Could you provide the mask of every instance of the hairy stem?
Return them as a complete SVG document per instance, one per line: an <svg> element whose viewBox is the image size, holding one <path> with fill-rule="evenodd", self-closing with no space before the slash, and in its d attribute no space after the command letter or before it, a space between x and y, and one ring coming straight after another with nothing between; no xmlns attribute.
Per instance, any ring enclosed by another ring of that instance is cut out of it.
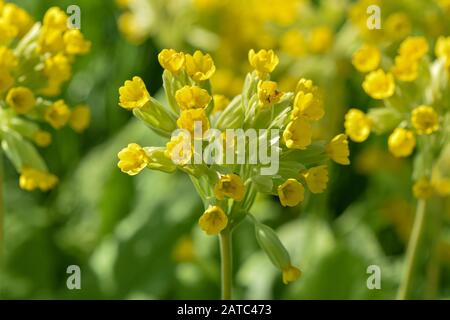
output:
<svg viewBox="0 0 450 320"><path fill-rule="evenodd" d="M398 299L403 300L410 298L412 289L413 288L412 283L414 273L418 260L419 246L424 233L425 227L426 201L422 199L417 202L417 208L412 232L409 241L406 254L406 258L404 270L397 297Z"/></svg>
<svg viewBox="0 0 450 320"><path fill-rule="evenodd" d="M223 300L231 300L232 282L232 252L231 235L231 231L227 228L221 232L219 236L220 238L221 265L221 275L222 297Z"/></svg>

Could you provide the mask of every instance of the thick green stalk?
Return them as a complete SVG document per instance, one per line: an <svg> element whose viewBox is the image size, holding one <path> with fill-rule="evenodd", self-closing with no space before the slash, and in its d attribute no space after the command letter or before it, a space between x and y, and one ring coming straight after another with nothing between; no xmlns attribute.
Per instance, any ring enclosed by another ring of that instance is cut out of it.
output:
<svg viewBox="0 0 450 320"><path fill-rule="evenodd" d="M397 297L397 299L404 300L410 298L412 289L413 288L412 283L414 272L417 264L419 251L418 249L425 230L426 201L422 199L418 201L417 206L413 229L410 237L406 254L405 268L404 270Z"/></svg>
<svg viewBox="0 0 450 320"><path fill-rule="evenodd" d="M222 297L223 300L231 300L232 284L232 250L231 235L231 231L227 228L221 232L219 236L220 240L221 264L221 275Z"/></svg>

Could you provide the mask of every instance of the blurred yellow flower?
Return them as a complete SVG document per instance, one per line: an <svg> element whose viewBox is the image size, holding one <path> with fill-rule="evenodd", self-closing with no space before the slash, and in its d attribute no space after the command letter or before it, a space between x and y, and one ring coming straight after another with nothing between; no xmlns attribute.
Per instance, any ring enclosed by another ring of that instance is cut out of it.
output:
<svg viewBox="0 0 450 320"><path fill-rule="evenodd" d="M44 73L46 77L50 80L58 82L62 82L66 81L71 78L72 71L71 64L68 57L61 53L58 54L49 58L45 60L44 69Z"/></svg>
<svg viewBox="0 0 450 320"><path fill-rule="evenodd" d="M304 149L311 144L312 134L312 128L310 123L304 119L299 117L300 118L296 118L289 122L286 128L283 133L283 139L287 147L291 149Z"/></svg>
<svg viewBox="0 0 450 320"><path fill-rule="evenodd" d="M89 52L91 48L91 42L86 40L80 30L76 29L72 29L65 32L63 38L65 46L65 50L67 54L72 55L81 55L85 54Z"/></svg>
<svg viewBox="0 0 450 320"><path fill-rule="evenodd" d="M216 69L213 60L209 54L204 54L198 50L192 55L188 54L185 55L185 63L186 71L190 77L194 80L198 82L207 80L211 78L214 73Z"/></svg>
<svg viewBox="0 0 450 320"><path fill-rule="evenodd" d="M20 177L19 182L20 188L28 191L32 191L39 188L43 192L47 191L55 187L58 182L58 178L50 173L41 171L31 168L26 167L22 168Z"/></svg>
<svg viewBox="0 0 450 320"><path fill-rule="evenodd" d="M391 73L386 73L381 69L377 69L379 70L373 71L366 76L362 86L365 92L370 96L375 99L385 99L390 97L394 94L395 88L395 84L393 76Z"/></svg>
<svg viewBox="0 0 450 320"><path fill-rule="evenodd" d="M14 85L15 81L14 79L9 72L9 71L4 70L0 70L0 94L2 94L8 90L8 89Z"/></svg>
<svg viewBox="0 0 450 320"><path fill-rule="evenodd" d="M435 48L435 53L437 57L442 59L446 62L446 66L450 68L450 36L448 37L442 37L442 36L438 38Z"/></svg>
<svg viewBox="0 0 450 320"><path fill-rule="evenodd" d="M412 111L411 121L413 126L416 130L419 135L425 134L428 135L433 133L439 130L439 116L433 108L430 106L423 105L416 108Z"/></svg>
<svg viewBox="0 0 450 320"><path fill-rule="evenodd" d="M305 180L307 185L309 189L312 193L321 193L325 191L329 179L328 176L328 170L326 165L322 165L314 167L307 170L301 174Z"/></svg>
<svg viewBox="0 0 450 320"><path fill-rule="evenodd" d="M209 104L212 99L207 90L201 88L197 86L184 86L176 92L175 97L176 101L178 104L181 110L201 108L205 108Z"/></svg>
<svg viewBox="0 0 450 320"><path fill-rule="evenodd" d="M288 283L296 281L301 275L301 271L297 268L291 265L287 268L283 270L282 271L282 275L283 283L287 285Z"/></svg>
<svg viewBox="0 0 450 320"><path fill-rule="evenodd" d="M289 55L294 57L298 57L303 56L306 52L306 43L304 35L299 30L291 29L282 35L280 42L281 50Z"/></svg>
<svg viewBox="0 0 450 320"><path fill-rule="evenodd" d="M124 108L130 110L143 107L146 103L150 101L150 95L147 89L143 80L140 77L136 76L131 80L127 80L122 87L119 88L119 105Z"/></svg>
<svg viewBox="0 0 450 320"><path fill-rule="evenodd" d="M18 33L18 29L13 25L5 21L4 19L0 18L0 44L8 43L10 41L16 37Z"/></svg>
<svg viewBox="0 0 450 320"><path fill-rule="evenodd" d="M428 178L423 177L414 183L413 188L413 192L414 196L418 199L426 199L430 198L433 194L434 193L432 184L430 182Z"/></svg>
<svg viewBox="0 0 450 320"><path fill-rule="evenodd" d="M180 116L177 121L177 124L179 128L188 130L194 136L194 129L195 122L201 123L201 128L203 133L207 131L210 127L209 122L204 109L186 109L181 112Z"/></svg>
<svg viewBox="0 0 450 320"><path fill-rule="evenodd" d="M24 114L30 112L36 104L36 100L34 95L32 91L25 87L16 87L11 89L10 89L7 95L6 100L7 104L18 114Z"/></svg>
<svg viewBox="0 0 450 320"><path fill-rule="evenodd" d="M69 123L69 124L74 131L78 133L82 132L89 126L91 118L91 111L89 107L85 105L80 105L73 108L70 118Z"/></svg>
<svg viewBox="0 0 450 320"><path fill-rule="evenodd" d="M323 117L325 113L322 100L320 97L316 96L311 93L306 93L300 90L296 95L294 102L292 114L291 115L293 119L298 117L302 117L310 121L315 121L319 120Z"/></svg>
<svg viewBox="0 0 450 320"><path fill-rule="evenodd" d="M401 81L410 82L416 80L418 76L418 64L417 60L411 58L406 56L399 55L395 59L395 64L392 69L392 73Z"/></svg>
<svg viewBox="0 0 450 320"><path fill-rule="evenodd" d="M278 86L276 82L272 81L260 81L258 84L258 94L260 105L263 108L268 108L279 102L283 94L282 92L278 91Z"/></svg>
<svg viewBox="0 0 450 320"><path fill-rule="evenodd" d="M267 50L263 49L255 53L255 49L251 49L248 54L249 61L251 66L256 70L261 77L272 72L279 63L279 57L275 54L273 50Z"/></svg>
<svg viewBox="0 0 450 320"><path fill-rule="evenodd" d="M418 36L414 37L409 37L402 42L399 49L399 54L402 56L417 60L421 58L425 55L427 54L429 48L427 40L424 37Z"/></svg>
<svg viewBox="0 0 450 320"><path fill-rule="evenodd" d="M295 179L287 179L284 183L278 186L277 191L279 198L280 202L284 207L288 206L289 207L293 207L297 205L304 200L304 188L302 184Z"/></svg>
<svg viewBox="0 0 450 320"><path fill-rule="evenodd" d="M344 134L339 134L332 139L326 146L326 152L331 159L337 163L343 165L350 165L349 155L350 155L348 144L347 136Z"/></svg>
<svg viewBox="0 0 450 320"><path fill-rule="evenodd" d="M178 74L183 68L185 64L185 56L182 52L178 52L173 49L164 49L159 53L158 58L158 60L160 64L164 69L169 71L173 74Z"/></svg>
<svg viewBox="0 0 450 320"><path fill-rule="evenodd" d="M214 187L214 195L218 200L222 200L226 197L231 198L236 201L242 201L245 193L245 187L243 182L239 176L235 174L228 174L220 177L219 181L218 181Z"/></svg>
<svg viewBox="0 0 450 320"><path fill-rule="evenodd" d="M40 147L46 147L50 145L52 141L52 137L50 133L43 130L38 130L33 136L33 141Z"/></svg>
<svg viewBox="0 0 450 320"><path fill-rule="evenodd" d="M68 27L67 26L68 17L64 11L57 7L50 7L46 12L43 19L43 25L46 27L57 30L64 30Z"/></svg>
<svg viewBox="0 0 450 320"><path fill-rule="evenodd" d="M378 68L380 64L381 58L381 54L378 48L374 46L365 44L352 55L352 63L356 69L360 72L365 73L372 71Z"/></svg>
<svg viewBox="0 0 450 320"><path fill-rule="evenodd" d="M6 71L10 70L14 68L18 65L18 60L13 51L10 49L4 46L0 46L0 70L5 71L6 69Z"/></svg>
<svg viewBox="0 0 450 320"><path fill-rule="evenodd" d="M122 149L118 154L119 161L118 166L121 170L123 172L131 176L136 175L140 172L146 167L149 162L149 159L144 149L139 145L135 143L130 143L127 147Z"/></svg>
<svg viewBox="0 0 450 320"><path fill-rule="evenodd" d="M398 12L390 15L386 18L385 27L385 32L388 37L395 39L402 39L411 33L412 26L409 18L407 14L402 12Z"/></svg>
<svg viewBox="0 0 450 320"><path fill-rule="evenodd" d="M366 115L363 111L353 108L346 113L345 118L345 122L344 124L346 132L345 132L353 141L358 142L362 142L366 140L369 136L371 131L372 122Z"/></svg>
<svg viewBox="0 0 450 320"><path fill-rule="evenodd" d="M229 105L230 101L226 96L218 94L217 94L213 96L214 105L214 109L213 111L214 113L223 111Z"/></svg>
<svg viewBox="0 0 450 320"><path fill-rule="evenodd" d="M228 218L222 209L218 206L210 206L203 214L199 219L198 223L201 229L206 232L207 235L216 235L226 228L228 223Z"/></svg>
<svg viewBox="0 0 450 320"><path fill-rule="evenodd" d="M191 262L195 261L196 257L196 256L194 248L194 244L192 238L188 236L182 236L176 243L174 248L172 252L172 256L175 261L180 263L185 262Z"/></svg>
<svg viewBox="0 0 450 320"><path fill-rule="evenodd" d="M23 37L31 28L34 22L31 16L24 10L16 5L12 3L5 3L1 11L1 19L7 23L13 26L17 29L18 35L19 37Z"/></svg>
<svg viewBox="0 0 450 320"><path fill-rule="evenodd" d="M416 145L416 140L413 132L403 128L396 128L393 132L388 139L388 147L390 152L396 157L406 157L410 155L413 151Z"/></svg>
<svg viewBox="0 0 450 320"><path fill-rule="evenodd" d="M58 100L51 105L46 108L44 112L44 117L47 122L55 129L59 129L66 125L70 118L70 109L63 100Z"/></svg>
<svg viewBox="0 0 450 320"><path fill-rule="evenodd" d="M331 29L327 26L321 26L313 29L311 35L310 34L309 46L309 50L313 53L317 53L319 54L324 53L332 46L333 40L333 34Z"/></svg>

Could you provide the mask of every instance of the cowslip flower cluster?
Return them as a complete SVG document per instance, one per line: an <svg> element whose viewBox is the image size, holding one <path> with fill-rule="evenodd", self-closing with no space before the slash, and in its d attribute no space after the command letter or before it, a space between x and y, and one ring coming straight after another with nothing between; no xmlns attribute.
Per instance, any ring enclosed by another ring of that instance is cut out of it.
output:
<svg viewBox="0 0 450 320"><path fill-rule="evenodd" d="M82 132L89 125L90 113L88 106L80 105L71 110L63 100L51 98L60 95L62 85L71 78L72 66L77 56L86 54L90 49L90 42L85 40L80 30L68 28L68 17L65 12L54 6L46 12L42 22L37 22L23 9L12 3L5 3L0 0L0 140L4 151L20 174L20 188L31 191L37 189L46 191L54 187L58 180L56 176L48 172L48 168L34 146L44 148L52 143L51 129L58 130L69 124L75 132Z"/></svg>
<svg viewBox="0 0 450 320"><path fill-rule="evenodd" d="M207 235L220 235L231 232L244 218L249 217L255 225L258 242L274 263L283 273L283 282L288 283L300 276L300 271L291 264L289 256L273 230L259 222L250 213L254 200L258 193L277 196L282 206L291 207L299 205L304 199L306 192L321 193L326 189L328 180L328 168L327 163L330 159L342 165L349 165L349 150L346 134L340 134L327 143L323 141L313 141L312 129L314 124L322 118L325 112L322 96L311 80L303 79L299 81L295 92L283 92L278 89L278 84L269 79L280 60L273 50L249 50L248 59L254 71L247 74L241 94L230 100L216 97L209 81L215 71L215 65L211 56L200 51L190 54L164 48L158 56L159 62L164 69L163 82L167 103L161 103L150 95L143 80L136 76L126 81L119 91L119 105L130 111L154 131L167 139L166 146L143 147L133 142L120 151L118 166L125 174L134 175L146 168L170 173L179 170L188 173L206 209L197 222ZM262 149L270 152L270 162L254 161L255 154L261 155ZM277 163L277 172L263 173L271 161ZM236 135L229 135L230 130L234 132L245 132L244 142ZM252 142L257 142L259 151L251 148ZM251 132L256 132L252 139Z"/></svg>
<svg viewBox="0 0 450 320"><path fill-rule="evenodd" d="M450 107L448 103L449 91L448 80L450 68L450 37L439 37L435 43L434 50L435 60L430 59L430 47L428 42L424 37L416 36L406 38L398 47L397 54L393 59L374 46L370 45L364 45L354 53L352 61L357 70L366 74L362 86L365 92L374 99L380 102L382 106L370 109L367 114L357 108L350 109L345 118L345 126L347 135L355 142L364 142L373 131L378 134L389 133L388 146L390 153L399 158L409 157L415 152L414 184L413 192L416 197L422 199L428 198L436 193L442 196L450 194L446 186L450 181L450 176L437 165L443 156L445 147L450 143L449 135Z"/></svg>

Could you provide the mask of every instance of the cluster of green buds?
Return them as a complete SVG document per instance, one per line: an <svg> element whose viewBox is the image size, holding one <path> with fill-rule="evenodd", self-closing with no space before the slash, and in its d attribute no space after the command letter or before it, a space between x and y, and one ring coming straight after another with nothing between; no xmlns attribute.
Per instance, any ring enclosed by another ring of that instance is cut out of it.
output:
<svg viewBox="0 0 450 320"><path fill-rule="evenodd" d="M150 96L142 79L136 76L119 89L121 107L129 110L155 132L168 139L165 147L143 147L133 142L119 152L119 169L130 175L134 175L146 168L168 172L179 170L188 174L206 209L199 219L199 226L208 236L231 232L244 218L249 217L255 226L258 242L277 267L281 269L285 284L297 278L300 272L291 265L289 256L273 230L257 221L250 213L255 199L258 193L278 196L282 206L291 207L299 205L304 199L306 188L312 193L321 193L326 189L328 178L327 164L330 159L342 165L349 165L349 150L346 134L340 134L327 143L323 141L313 141L312 134L313 126L325 113L323 100L319 90L310 80L300 79L295 92L280 92L276 82L270 80L270 75L279 62L278 56L271 50L250 51L248 57L254 71L248 73L241 93L230 100L214 93L209 81L215 70L214 62L210 55L197 51L192 55L165 48L158 56L160 64L164 69L163 80L166 102L160 102Z"/></svg>
<svg viewBox="0 0 450 320"><path fill-rule="evenodd" d="M429 56L429 42L423 37L418 36L406 38L398 47L397 55L393 58L373 45L364 45L353 54L353 64L358 71L366 74L362 87L369 96L380 102L382 106L370 109L367 114L358 109L350 109L346 116L345 123L346 132L351 139L356 142L364 142L372 132L379 134L389 133L388 144L389 151L396 157L401 158L407 157L415 153L414 169L413 178L415 182L413 189L414 195L420 199L426 199L436 193L442 196L450 195L450 167L448 161L448 149L450 145L450 89L449 82L450 60L450 37L439 37L435 43L434 59Z"/></svg>
<svg viewBox="0 0 450 320"><path fill-rule="evenodd" d="M69 28L68 17L65 12L54 6L46 12L42 23L33 21L32 17L23 9L12 3L5 3L0 0L0 139L2 148L20 174L20 188L30 191L37 189L47 191L56 185L58 180L56 176L48 172L48 168L34 146L47 147L52 141L50 130L57 130L69 124L77 132L82 132L90 123L90 109L84 105L79 105L71 110L63 100L51 99L60 94L62 85L71 78L73 64L77 56L86 54L90 49L91 43L85 40L80 30Z"/></svg>

